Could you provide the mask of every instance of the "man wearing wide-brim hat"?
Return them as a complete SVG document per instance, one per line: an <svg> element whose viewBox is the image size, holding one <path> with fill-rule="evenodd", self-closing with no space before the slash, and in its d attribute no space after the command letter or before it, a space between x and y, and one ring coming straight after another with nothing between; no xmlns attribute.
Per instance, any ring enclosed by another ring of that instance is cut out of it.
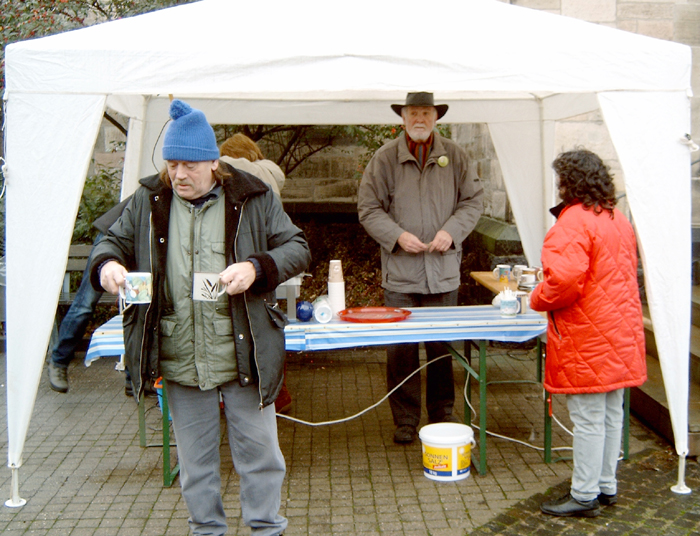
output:
<svg viewBox="0 0 700 536"><path fill-rule="evenodd" d="M473 164L460 146L435 131L436 122L446 114L449 105L435 104L432 92L408 93L405 103L390 106L403 119L404 133L378 150L369 163L363 175L358 195L359 220L369 234L381 246L382 278L385 305L390 307L455 306L457 302L463 242L474 228L483 210L483 190ZM426 409L430 423L457 421L453 415L454 395L452 364L448 357L432 363L427 369ZM414 375L389 398L396 428L393 440L398 443L414 442L421 415L421 383L419 375ZM418 343L387 346L387 385L389 392L419 367ZM440 343L425 343L428 362L445 354Z"/></svg>

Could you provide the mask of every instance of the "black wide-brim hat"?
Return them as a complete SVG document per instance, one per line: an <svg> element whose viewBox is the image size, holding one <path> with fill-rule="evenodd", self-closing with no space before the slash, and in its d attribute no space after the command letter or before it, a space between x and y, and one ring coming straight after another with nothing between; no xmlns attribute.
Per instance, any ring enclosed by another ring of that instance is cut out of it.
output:
<svg viewBox="0 0 700 536"><path fill-rule="evenodd" d="M405 106L428 106L436 108L437 112L437 118L439 119L444 116L448 109L448 104L443 104L435 105L434 100L433 93L427 92L412 92L407 94L406 100L405 104L392 104L391 108L397 115L401 116L402 110Z"/></svg>

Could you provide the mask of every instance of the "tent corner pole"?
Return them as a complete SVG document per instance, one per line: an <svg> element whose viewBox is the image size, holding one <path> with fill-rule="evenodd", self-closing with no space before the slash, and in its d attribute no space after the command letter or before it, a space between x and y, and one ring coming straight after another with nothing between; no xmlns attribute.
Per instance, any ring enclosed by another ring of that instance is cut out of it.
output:
<svg viewBox="0 0 700 536"><path fill-rule="evenodd" d="M677 484L671 487L671 491L678 494L690 494L692 490L686 486L685 481L686 454L684 453L679 455L679 459L678 480Z"/></svg>
<svg viewBox="0 0 700 536"><path fill-rule="evenodd" d="M10 466L12 471L11 488L11 498L5 502L5 506L12 508L20 507L25 505L27 501L19 496L19 466Z"/></svg>

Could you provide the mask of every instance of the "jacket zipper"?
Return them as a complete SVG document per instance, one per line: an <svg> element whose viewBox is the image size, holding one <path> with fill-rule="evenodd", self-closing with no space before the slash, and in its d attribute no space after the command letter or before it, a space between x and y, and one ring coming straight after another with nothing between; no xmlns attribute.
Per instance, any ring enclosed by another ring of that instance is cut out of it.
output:
<svg viewBox="0 0 700 536"><path fill-rule="evenodd" d="M139 370L138 372L140 381L140 388L138 392L138 398L140 401L143 391L144 393L144 384L142 376L141 377L142 364L144 357L145 350L144 350L146 341L148 325L147 319L149 318L153 301L152 299L149 303L144 319L144 328L142 336L139 364ZM153 275L153 240L152 210L149 216L149 228L148 232L149 246L149 259L150 271ZM152 291L153 293L156 289L152 287ZM150 376L150 370L149 372L149 378Z"/></svg>
<svg viewBox="0 0 700 536"><path fill-rule="evenodd" d="M555 332L559 338L561 342L562 338L561 334L558 329L555 318L554 313L554 311L550 311L549 315Z"/></svg>
<svg viewBox="0 0 700 536"><path fill-rule="evenodd" d="M253 349L255 365L258 372L258 390L260 402L259 403L259 410L263 410L262 379L260 376L260 368L257 353L257 344L253 332L252 322L249 313L248 305L246 295L246 291L243 294L243 300L250 333L251 340L253 345ZM237 241L239 236L240 224L243 214L243 210L247 201L248 200L244 200L240 208L238 219L238 224L236 228L236 234L234 238L234 252L237 251ZM234 260L238 263L238 258ZM234 315L233 310L231 315Z"/></svg>

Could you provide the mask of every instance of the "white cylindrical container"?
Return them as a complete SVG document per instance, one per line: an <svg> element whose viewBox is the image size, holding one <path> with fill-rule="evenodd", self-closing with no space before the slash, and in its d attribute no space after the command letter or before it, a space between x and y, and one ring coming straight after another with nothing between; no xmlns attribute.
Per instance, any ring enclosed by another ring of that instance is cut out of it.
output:
<svg viewBox="0 0 700 536"><path fill-rule="evenodd" d="M329 298L325 295L318 297L313 303L313 315L316 321L320 323L327 323L331 321L333 314Z"/></svg>
<svg viewBox="0 0 700 536"><path fill-rule="evenodd" d="M338 313L345 309L345 286L342 269L341 262L340 260L331 260L329 267L328 290L328 295L333 315L334 318L338 319Z"/></svg>
<svg viewBox="0 0 700 536"><path fill-rule="evenodd" d="M421 428L419 434L422 444L424 474L427 478L438 481L455 481L467 478L470 474L471 448L474 444L473 432L470 426L457 423L437 423L427 425Z"/></svg>
<svg viewBox="0 0 700 536"><path fill-rule="evenodd" d="M337 317L339 312L345 310L345 285L344 281L336 282L329 281L328 286L328 296L333 315L335 317Z"/></svg>

